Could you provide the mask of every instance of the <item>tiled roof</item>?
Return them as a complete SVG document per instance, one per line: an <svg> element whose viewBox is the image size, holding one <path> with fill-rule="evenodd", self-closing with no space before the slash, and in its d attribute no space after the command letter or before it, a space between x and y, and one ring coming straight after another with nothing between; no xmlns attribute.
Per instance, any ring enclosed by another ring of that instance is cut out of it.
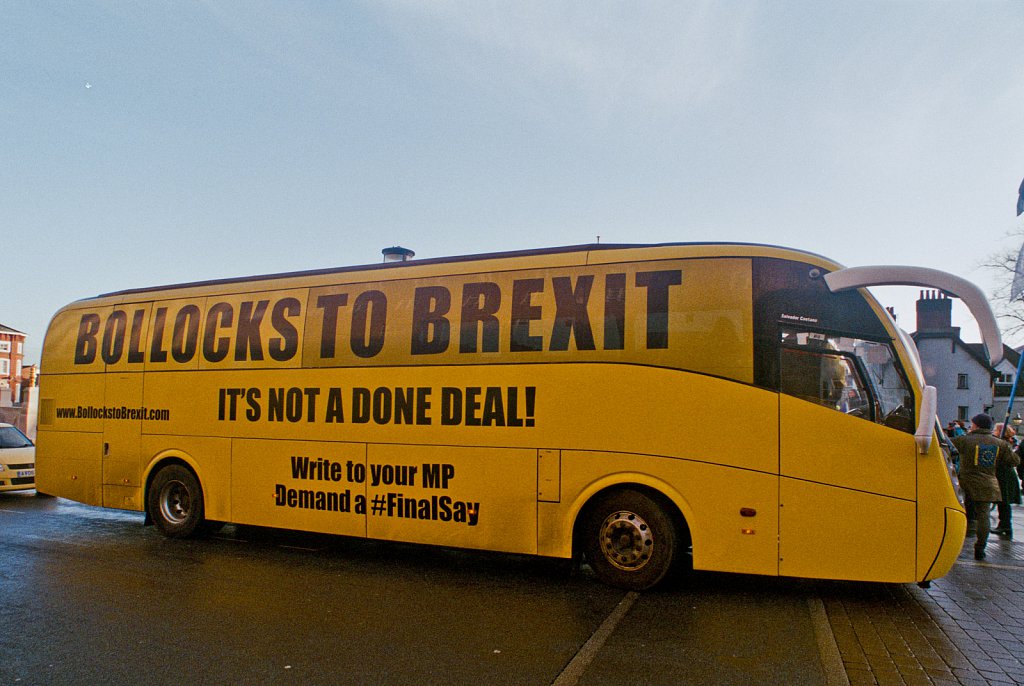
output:
<svg viewBox="0 0 1024 686"><path fill-rule="evenodd" d="M15 335L26 336L26 334L4 325L0 323L0 333L15 334Z"/></svg>
<svg viewBox="0 0 1024 686"><path fill-rule="evenodd" d="M964 347L970 350L973 355L980 360L986 359L987 354L984 345L980 343L962 343ZM1008 346L1004 344L1003 347L1004 358L1007 362L1016 367L1020 359L1020 353Z"/></svg>

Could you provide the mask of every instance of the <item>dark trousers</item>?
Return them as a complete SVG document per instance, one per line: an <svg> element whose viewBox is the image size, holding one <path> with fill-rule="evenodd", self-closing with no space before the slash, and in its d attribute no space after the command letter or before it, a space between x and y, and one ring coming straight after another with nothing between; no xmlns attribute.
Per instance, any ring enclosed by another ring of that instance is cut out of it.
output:
<svg viewBox="0 0 1024 686"><path fill-rule="evenodd" d="M991 502L987 502L975 501L965 498L965 508L967 512L968 521L975 521L976 532L975 551L984 551L991 530L990 515Z"/></svg>
<svg viewBox="0 0 1024 686"><path fill-rule="evenodd" d="M1004 501L997 503L999 519L998 528L1008 533L1012 533L1012 510L1010 504Z"/></svg>

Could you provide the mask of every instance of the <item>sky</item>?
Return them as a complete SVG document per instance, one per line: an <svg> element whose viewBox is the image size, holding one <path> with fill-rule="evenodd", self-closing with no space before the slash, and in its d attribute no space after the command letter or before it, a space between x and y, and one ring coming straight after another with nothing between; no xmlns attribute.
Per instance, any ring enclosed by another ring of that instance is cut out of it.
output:
<svg viewBox="0 0 1024 686"><path fill-rule="evenodd" d="M0 323L27 334L25 364L35 363L52 313L71 301L115 290L198 280L381 262L381 248L402 244L422 258L589 243L747 242L783 245L825 255L845 265L908 264L950 271L992 291L992 275L980 267L989 255L1019 246L1024 223L1014 215L1024 158L1024 2L905 2L731 1L725 2L522 1L160 2L0 0L0 239L5 247ZM904 328L913 331L917 288L878 291ZM969 318L957 301L953 316L971 342Z"/></svg>

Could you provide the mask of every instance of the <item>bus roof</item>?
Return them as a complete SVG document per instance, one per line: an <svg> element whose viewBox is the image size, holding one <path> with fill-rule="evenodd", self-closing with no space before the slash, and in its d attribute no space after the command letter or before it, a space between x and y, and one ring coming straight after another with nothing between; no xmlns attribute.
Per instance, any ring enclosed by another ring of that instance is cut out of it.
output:
<svg viewBox="0 0 1024 686"><path fill-rule="evenodd" d="M668 242L653 244L607 244L599 243L488 253L452 256L395 262L387 262L359 265L216 279L128 289L99 294L94 298L104 298L162 291L294 278L313 277L326 275L379 270L387 270L478 261L512 259L575 253L586 253L603 251L648 250L671 248L738 248L734 256L755 256L774 252L807 257L816 262L834 263L826 257L810 252L767 244L735 242Z"/></svg>

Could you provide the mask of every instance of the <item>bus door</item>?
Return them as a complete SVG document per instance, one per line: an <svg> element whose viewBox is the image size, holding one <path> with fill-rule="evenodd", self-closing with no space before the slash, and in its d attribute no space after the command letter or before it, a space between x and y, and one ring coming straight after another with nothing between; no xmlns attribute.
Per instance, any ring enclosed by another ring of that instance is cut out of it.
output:
<svg viewBox="0 0 1024 686"><path fill-rule="evenodd" d="M144 373L139 368L147 335L151 303L142 303L115 309L108 317L108 326L100 341L100 355L106 363L102 455L103 504L107 507L138 510L143 508L141 484L141 441ZM106 331L116 331L120 327L122 335L107 336Z"/></svg>
<svg viewBox="0 0 1024 686"><path fill-rule="evenodd" d="M143 403L143 373L111 373L106 376L102 455L103 505L107 507L126 509L139 509L143 503L139 500L141 467L140 460L141 417L137 414Z"/></svg>
<svg viewBox="0 0 1024 686"><path fill-rule="evenodd" d="M889 344L797 328L782 328L779 343L780 500L779 573L786 576L859 580L863 579L902 581L916 577L916 452L913 396Z"/></svg>

